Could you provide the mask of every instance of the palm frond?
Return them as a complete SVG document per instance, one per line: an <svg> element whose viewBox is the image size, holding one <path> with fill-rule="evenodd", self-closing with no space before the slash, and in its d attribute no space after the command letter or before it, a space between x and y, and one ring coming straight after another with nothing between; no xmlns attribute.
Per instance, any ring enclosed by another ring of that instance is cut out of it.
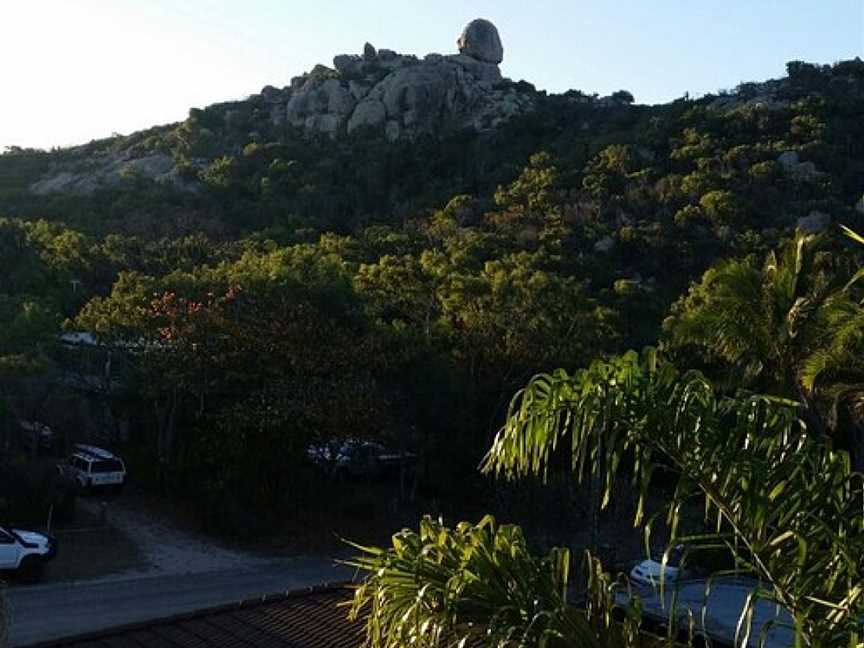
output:
<svg viewBox="0 0 864 648"><path fill-rule="evenodd" d="M841 225L842 231L851 239L860 244L864 245L864 237L858 234L854 231L847 227Z"/></svg>
<svg viewBox="0 0 864 648"><path fill-rule="evenodd" d="M827 640L823 645L848 637L848 628L864 614L864 605L854 590L864 577L864 537L860 477L851 473L848 455L830 450L810 436L796 416L796 403L746 394L731 398L718 397L704 377L694 372L681 373L659 360L651 348L639 355L633 352L609 362L598 362L572 375L562 371L536 377L513 401L507 422L484 460L484 471L513 478L528 474L544 475L553 451L568 440L572 468L578 478L590 473L605 475L604 504L612 496L611 484L625 454L635 457L633 481L641 497L635 524L641 524L642 505L660 456L673 463L682 477L667 510L673 542L688 541L697 552L722 541L732 548L739 565L766 584L767 595L794 615L804 641ZM717 533L690 538L679 534L681 506L696 493L701 496Z"/></svg>

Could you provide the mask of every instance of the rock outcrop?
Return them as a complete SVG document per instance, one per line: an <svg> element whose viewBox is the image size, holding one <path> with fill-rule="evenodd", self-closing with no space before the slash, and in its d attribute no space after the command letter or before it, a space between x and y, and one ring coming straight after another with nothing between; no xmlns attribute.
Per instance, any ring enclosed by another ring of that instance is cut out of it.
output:
<svg viewBox="0 0 864 648"><path fill-rule="evenodd" d="M611 253L614 249L616 245L615 241L611 236L606 236L594 243L594 248L595 252L606 254Z"/></svg>
<svg viewBox="0 0 864 648"><path fill-rule="evenodd" d="M819 233L824 231L830 227L832 223L832 219L830 215L814 210L806 216L798 218L796 224L797 228L803 232L808 233Z"/></svg>
<svg viewBox="0 0 864 648"><path fill-rule="evenodd" d="M115 156L108 156L91 168L72 171L64 171L40 180L30 185L30 191L38 195L43 195L61 191L75 193L90 193L98 189L113 187L118 185L125 180L131 180L137 177L147 178L160 183L169 184L182 189L187 185L180 175L171 156L161 153L155 153L135 158L127 151Z"/></svg>
<svg viewBox="0 0 864 648"><path fill-rule="evenodd" d="M785 151L778 156L777 161L781 166L787 176L798 181L809 182L817 180L825 176L824 172L819 171L814 163L809 161L800 161L799 154L795 151Z"/></svg>
<svg viewBox="0 0 864 648"><path fill-rule="evenodd" d="M498 64L503 60L503 49L497 29L491 22L479 19L468 24L458 41L460 53L450 55L430 54L421 59L411 55L401 55L386 49L378 50L367 42L361 55L339 55L334 58L333 69L319 66L306 75L294 79L289 87L275 94L270 86L261 91L261 96L271 107L270 114L273 122L336 136L369 127L392 140L414 138L422 134L469 127L481 131L493 129L514 115L530 110L534 103L533 97L502 77Z"/></svg>

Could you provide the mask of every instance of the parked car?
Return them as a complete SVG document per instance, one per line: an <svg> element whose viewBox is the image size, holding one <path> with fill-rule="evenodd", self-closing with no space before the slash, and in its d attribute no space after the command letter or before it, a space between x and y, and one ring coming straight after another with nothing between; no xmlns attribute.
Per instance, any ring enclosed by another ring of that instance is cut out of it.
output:
<svg viewBox="0 0 864 648"><path fill-rule="evenodd" d="M379 442L357 439L349 439L344 441L338 440L312 445L307 448L307 456L317 466L335 476L368 477L378 477L390 471L414 462L417 456L409 452L390 450Z"/></svg>
<svg viewBox="0 0 864 648"><path fill-rule="evenodd" d="M631 589L619 588L615 594L616 605L622 609L632 607L632 598L639 597L642 614L642 629L662 635L666 633L673 618L680 642L687 643L690 620L694 622L693 645L698 647L731 648L741 645L746 627L739 627L742 612L751 600L754 592L765 589L764 585L752 579L741 577L718 577L713 579L695 578L682 578L661 592L659 588L634 584ZM772 601L758 598L752 601L753 609L749 618L750 630L747 648L791 648L795 643L793 618L786 609Z"/></svg>
<svg viewBox="0 0 864 648"><path fill-rule="evenodd" d="M664 583L673 583L681 579L686 574L681 565L685 549L683 545L677 545L670 550L665 568L662 563L662 556L657 556L644 560L633 567L630 573L630 580L640 585L659 586L661 581L661 572Z"/></svg>
<svg viewBox="0 0 864 648"><path fill-rule="evenodd" d="M122 459L109 451L95 446L78 444L75 448L75 452L64 462L57 465L60 473L74 480L83 492L89 492L100 489L119 491L125 485L127 474L125 465Z"/></svg>
<svg viewBox="0 0 864 648"><path fill-rule="evenodd" d="M41 574L44 564L56 555L57 548L56 541L52 536L43 533L0 525L0 571L11 571L30 581L36 581Z"/></svg>
<svg viewBox="0 0 864 648"><path fill-rule="evenodd" d="M18 424L25 436L27 444L33 447L44 450L50 449L55 445L56 436L52 428L45 424L37 421L20 420Z"/></svg>

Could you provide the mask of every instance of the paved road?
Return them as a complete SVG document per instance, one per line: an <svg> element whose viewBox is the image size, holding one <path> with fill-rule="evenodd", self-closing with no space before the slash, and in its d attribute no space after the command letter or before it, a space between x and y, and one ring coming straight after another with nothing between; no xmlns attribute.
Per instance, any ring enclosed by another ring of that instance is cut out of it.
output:
<svg viewBox="0 0 864 648"><path fill-rule="evenodd" d="M316 557L284 559L246 569L233 569L183 574L164 574L132 578L112 577L95 581L10 588L6 594L13 612L10 633L10 647L14 648L36 642L103 629L118 625L148 620L275 593L298 589L326 582L344 581L352 577L352 572L330 560Z"/></svg>

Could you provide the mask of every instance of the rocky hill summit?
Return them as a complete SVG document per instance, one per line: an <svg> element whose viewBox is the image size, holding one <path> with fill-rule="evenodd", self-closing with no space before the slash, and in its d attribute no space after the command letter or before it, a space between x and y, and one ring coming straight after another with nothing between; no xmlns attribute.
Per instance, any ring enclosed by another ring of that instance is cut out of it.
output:
<svg viewBox="0 0 864 648"><path fill-rule="evenodd" d="M63 160L57 159L50 170L29 185L29 191L38 195L66 192L85 194L119 185L126 177L144 178L185 190L194 190L197 184L195 174L221 153L233 153L232 134L241 134L246 143L285 137L292 131L302 137L324 136L334 139L360 131L392 141L411 141L423 135L438 135L469 129L482 133L494 130L515 116L535 110L539 95L531 84L504 79L498 66L503 60L503 46L496 26L486 19L475 19L466 26L457 40L458 53L445 55L433 53L421 58L366 44L361 55L335 55L332 68L319 64L281 89L270 85L245 99L190 110L190 119L180 124L168 139L187 141L191 134L182 132L187 125L195 129L194 138L222 142L210 152L191 151L178 160L177 145L166 144L166 138L139 132L93 152L91 145L69 149ZM151 128L151 133L176 127Z"/></svg>
<svg viewBox="0 0 864 648"><path fill-rule="evenodd" d="M468 23L457 42L459 53L446 55L431 53L422 59L366 44L361 55L342 54L334 57L332 69L319 64L310 72L292 79L290 86L280 90L271 86L265 87L260 94L269 107L269 113L274 123L294 126L335 136L344 132L350 133L364 126L381 131L390 141L448 129L471 128L481 131L495 128L514 115L533 108L532 94L520 92L517 84L503 78L498 65L503 61L503 49L497 28L489 20L478 19Z"/></svg>
<svg viewBox="0 0 864 648"><path fill-rule="evenodd" d="M127 187L141 180L194 194L206 186L225 187L253 168L269 185L288 182L283 176L299 173L297 164L290 173L285 165L305 158L310 167L319 161L375 149L379 160L436 140L439 145L453 136L461 140L499 138L514 142L518 133L564 139L562 150L572 147L574 139L599 137L642 120L664 117L672 120L694 108L720 119L761 115L760 119L774 121L806 104L833 102L839 112L855 110L864 93L864 63L859 59L822 66L795 60L787 64L787 77L756 83L741 83L736 89L694 99L688 97L655 106L634 105L634 96L624 89L602 97L576 90L550 95L525 81L514 82L503 77L500 67L505 54L498 28L486 19L475 19L463 28L453 54L404 55L366 43L362 53L336 55L332 67L318 65L281 88L269 86L246 98L191 109L184 121L50 152L24 151L0 157L0 188L37 196L65 193L83 195ZM814 182L824 178L818 157L810 150L793 151L796 138L770 155L788 176ZM803 120L795 128L801 132L819 131L819 118ZM790 149L801 158L777 158ZM474 157L483 156L482 147L474 150ZM489 150L489 155L502 156L501 150ZM257 168L265 158L270 166Z"/></svg>

